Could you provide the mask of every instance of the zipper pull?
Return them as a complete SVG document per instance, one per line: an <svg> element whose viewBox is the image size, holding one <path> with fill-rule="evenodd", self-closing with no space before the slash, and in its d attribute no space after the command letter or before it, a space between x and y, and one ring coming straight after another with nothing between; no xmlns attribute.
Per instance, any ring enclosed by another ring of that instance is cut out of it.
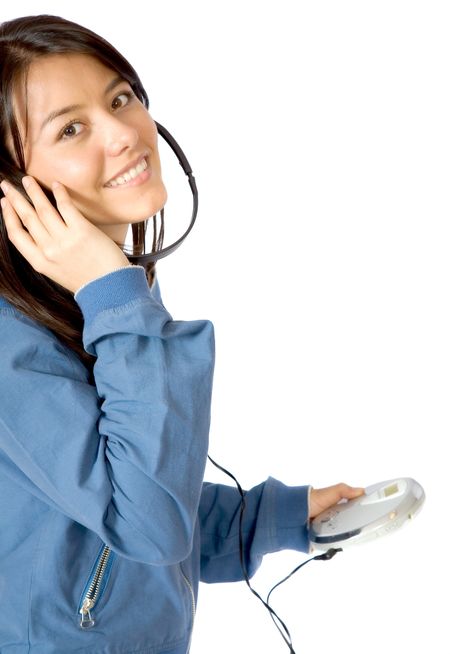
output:
<svg viewBox="0 0 450 654"><path fill-rule="evenodd" d="M90 610L95 603L89 598L85 598L81 607L80 612L82 616L80 624L80 627L84 629L88 629L93 627L96 621L91 617Z"/></svg>

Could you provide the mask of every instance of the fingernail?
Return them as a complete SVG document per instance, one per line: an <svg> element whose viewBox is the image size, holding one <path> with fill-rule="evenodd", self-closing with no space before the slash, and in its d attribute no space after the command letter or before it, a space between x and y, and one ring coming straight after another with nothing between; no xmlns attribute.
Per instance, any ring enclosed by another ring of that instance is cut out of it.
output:
<svg viewBox="0 0 450 654"><path fill-rule="evenodd" d="M23 177L22 179L22 183L25 188L27 188L29 187L31 182L29 177Z"/></svg>
<svg viewBox="0 0 450 654"><path fill-rule="evenodd" d="M2 209L4 209L6 206L7 202L6 197L5 199L4 197L0 199L0 201Z"/></svg>
<svg viewBox="0 0 450 654"><path fill-rule="evenodd" d="M55 181L52 184L52 188L55 189L57 189L61 187L61 184L59 182Z"/></svg>
<svg viewBox="0 0 450 654"><path fill-rule="evenodd" d="M0 183L0 185L1 187L5 195L6 195L9 189L10 188L8 183L4 180Z"/></svg>

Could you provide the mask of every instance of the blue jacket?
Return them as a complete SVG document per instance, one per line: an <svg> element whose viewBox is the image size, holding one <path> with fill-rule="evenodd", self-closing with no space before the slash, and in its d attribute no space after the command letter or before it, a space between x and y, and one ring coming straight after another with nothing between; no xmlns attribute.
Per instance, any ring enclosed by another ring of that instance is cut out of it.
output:
<svg viewBox="0 0 450 654"><path fill-rule="evenodd" d="M162 303L157 282L149 288L143 266L128 266L87 283L74 295L84 317L83 344L86 351L97 357L94 369L95 386L89 383L87 370L75 353L60 342L50 330L24 315L0 297L0 654L164 654L187 654L192 629L199 581L220 582L241 580L238 531L240 497L235 487L203 482L207 454L214 353L213 325L207 320L174 321ZM255 573L265 553L286 549L308 552L308 486L289 487L272 478L247 492L244 531L249 573Z"/></svg>

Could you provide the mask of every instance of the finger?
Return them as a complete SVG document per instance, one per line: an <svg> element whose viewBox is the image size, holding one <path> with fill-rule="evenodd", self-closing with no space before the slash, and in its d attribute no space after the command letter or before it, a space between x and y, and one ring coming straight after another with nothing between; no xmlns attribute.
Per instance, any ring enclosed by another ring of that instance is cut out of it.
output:
<svg viewBox="0 0 450 654"><path fill-rule="evenodd" d="M329 497L333 497L336 503L343 500L348 500L356 498L364 493L364 489L350 486L344 483L340 483L330 487L323 489L325 495Z"/></svg>
<svg viewBox="0 0 450 654"><path fill-rule="evenodd" d="M39 271L42 264L42 256L41 252L30 234L24 229L21 221L7 197L1 199L1 202L3 218L9 239L26 260L30 263L35 270Z"/></svg>
<svg viewBox="0 0 450 654"><path fill-rule="evenodd" d="M80 223L80 220L87 221L75 206L66 188L62 183L56 181L52 183L52 190L57 204L58 210L68 226Z"/></svg>
<svg viewBox="0 0 450 654"><path fill-rule="evenodd" d="M365 491L364 488L358 487L353 487L346 484L339 484L338 487L341 499L352 499L364 494Z"/></svg>
<svg viewBox="0 0 450 654"><path fill-rule="evenodd" d="M12 209L31 235L35 243L42 245L48 242L49 234L47 230L39 218L35 210L28 200L15 187L10 184L6 184L2 181L2 188Z"/></svg>
<svg viewBox="0 0 450 654"><path fill-rule="evenodd" d="M28 175L22 178L23 185L27 193L33 204L40 221L45 227L48 233L53 236L59 236L62 230L66 228L66 224L61 216L49 200L38 182L31 176Z"/></svg>
<svg viewBox="0 0 450 654"><path fill-rule="evenodd" d="M352 487L343 483L320 489L312 489L310 496L310 516L314 517L322 511L343 501L353 499L360 496L365 493L364 488Z"/></svg>

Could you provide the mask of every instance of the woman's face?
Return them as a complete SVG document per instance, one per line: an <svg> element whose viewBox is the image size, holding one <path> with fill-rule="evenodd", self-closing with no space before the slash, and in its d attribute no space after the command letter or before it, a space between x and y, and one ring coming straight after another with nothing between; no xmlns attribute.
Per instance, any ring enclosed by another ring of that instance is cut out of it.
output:
<svg viewBox="0 0 450 654"><path fill-rule="evenodd" d="M14 96L14 106L23 142L27 174L33 176L41 185L50 189L54 179L64 184L75 205L85 217L118 243L123 243L129 224L144 220L156 214L164 205L167 199L167 193L161 177L161 167L157 144L157 128L148 111L133 93L130 84L93 57L81 54L57 54L38 58L30 67L26 84L26 95L18 88ZM146 171L132 170L130 181L120 177L123 172L141 165L144 157L147 165ZM111 186L110 181L118 179L119 184ZM28 120L25 131L25 113L28 112Z"/></svg>

